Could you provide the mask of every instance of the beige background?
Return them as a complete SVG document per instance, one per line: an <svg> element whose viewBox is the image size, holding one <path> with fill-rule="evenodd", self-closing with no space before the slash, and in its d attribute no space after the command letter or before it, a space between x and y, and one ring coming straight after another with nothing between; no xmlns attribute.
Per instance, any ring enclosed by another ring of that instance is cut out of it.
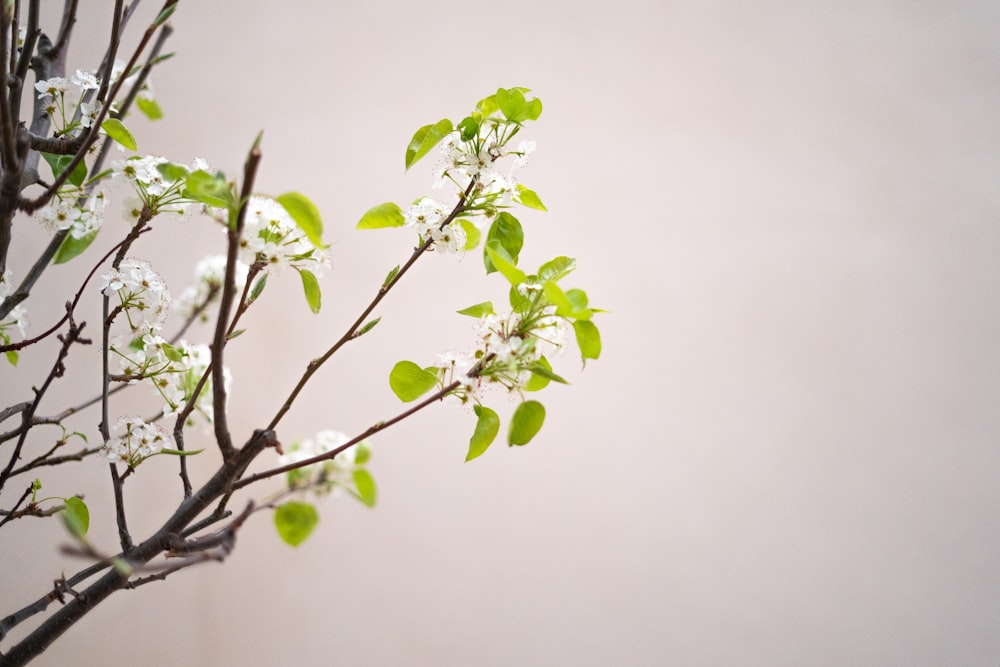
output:
<svg viewBox="0 0 1000 667"><path fill-rule="evenodd" d="M521 179L543 196L550 213L523 212L528 268L559 253L578 257L581 267L569 281L613 313L600 318L606 352L583 373L571 354L557 365L575 384L542 393L550 415L537 441L517 451L497 446L473 464L462 463L474 417L442 406L377 437L372 467L382 495L372 512L344 498L323 504L321 529L297 551L279 543L265 514L248 524L231 559L110 599L54 647L38 664L255 665L995 665L1000 654L1000 447L1000 308L1000 122L1000 6L991 2L506 2L287 3L204 0L184 3L175 16L174 58L153 79L168 120L131 123L143 149L185 162L198 155L234 173L258 130L265 129L259 190L275 194L294 189L312 196L324 214L335 268L324 280L324 311L310 317L293 272L273 282L232 355L234 434L242 438L273 414L308 359L335 339L413 242L404 231L354 232L357 217L375 202L411 200L428 190L428 168L402 174L403 149L416 127L443 117L459 119L476 100L503 84L531 86L546 105L543 117L526 132L540 148ZM403 357L423 361L468 339L468 323L452 311L505 293L499 279L483 277L479 259L424 258L382 309L383 323L329 366L279 430L286 443L327 427L355 432L400 410L385 381L391 364ZM55 523L24 520L2 529L0 595L5 610L27 602L80 563L54 553L64 534ZM222 237L208 222L165 220L134 251L154 261L178 293L200 255L222 251ZM137 535L156 527L180 491L171 459L150 461L129 484L130 518ZM42 478L52 495L88 494L97 542L114 550L106 470L89 464ZM32 314L37 329L55 317L88 261L49 271ZM75 352L46 412L93 393L96 349ZM91 68L109 16L104 7L82 21L73 56ZM23 399L52 355L3 374L3 404ZM19 230L19 276L41 241L28 221ZM151 3L132 27L130 44L158 9ZM90 413L73 424L95 439L97 417ZM101 241L106 248L123 224L113 213ZM200 480L215 466L214 453L194 463Z"/></svg>

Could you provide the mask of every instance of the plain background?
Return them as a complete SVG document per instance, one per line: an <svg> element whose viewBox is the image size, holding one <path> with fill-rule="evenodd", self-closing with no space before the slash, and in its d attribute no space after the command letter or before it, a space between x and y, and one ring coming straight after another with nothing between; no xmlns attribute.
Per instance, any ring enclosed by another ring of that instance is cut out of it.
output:
<svg viewBox="0 0 1000 667"><path fill-rule="evenodd" d="M407 202L429 191L429 165L403 173L403 150L416 127L446 117L457 120L497 86L530 86L546 105L541 119L524 130L539 149L520 179L540 194L550 212L522 211L529 269L558 254L574 255L581 266L566 284L584 288L600 308L605 352L582 373L573 351L556 362L573 384L541 393L549 415L542 433L526 448L494 447L473 464L462 463L475 416L454 406L432 409L377 437L371 466L381 493L374 511L341 497L321 504L321 527L297 550L281 544L264 512L246 526L231 558L112 598L64 636L37 664L256 665L996 665L1000 652L1000 351L1000 121L1000 4L980 1L784 2L356 2L182 2L168 49L177 52L152 78L167 119L129 121L143 151L187 162L199 155L235 176L256 133L264 129L260 192L306 192L322 210L333 259L320 316L309 315L293 271L274 279L228 358L235 380L231 423L238 440L271 417L308 361L335 340L373 294L387 270L407 257L414 240L404 230L354 231L361 213L382 201ZM472 331L455 310L506 293L473 254L463 260L428 255L380 309L382 324L332 361L278 429L284 443L330 428L354 433L401 410L385 379L393 363L464 345ZM22 520L3 527L0 596L5 612L31 601L84 563L57 553L66 536L55 521ZM223 251L223 235L208 220L166 220L132 252L151 260L179 294L199 257ZM140 537L159 525L180 493L172 458L146 463L127 487L131 526ZM69 472L43 474L47 494L87 494L96 544L112 552L116 545L106 468L88 462ZM90 257L46 273L31 312L35 332L57 317L68 293L125 224L113 210ZM73 353L43 412L51 413L95 393L96 346ZM94 69L109 26L109 5L87 0L70 65ZM2 374L3 405L24 399L53 362L51 345ZM19 277L45 239L28 219L17 228ZM128 50L159 8L145 2L124 43ZM192 462L197 482L211 473L218 458L211 450ZM114 410L151 412L152 397L141 393ZM97 439L97 413L86 413L70 424ZM91 334L98 331L96 292L88 303ZM276 484L239 499L263 498ZM20 485L0 499L9 508Z"/></svg>

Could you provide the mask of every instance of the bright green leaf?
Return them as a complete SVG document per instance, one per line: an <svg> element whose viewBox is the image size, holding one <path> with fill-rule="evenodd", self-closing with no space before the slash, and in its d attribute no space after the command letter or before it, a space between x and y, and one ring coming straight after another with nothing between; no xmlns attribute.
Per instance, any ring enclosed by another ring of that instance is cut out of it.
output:
<svg viewBox="0 0 1000 667"><path fill-rule="evenodd" d="M109 118L103 122L101 126L108 136L122 146L129 150L135 151L138 147L135 138L120 120L113 118Z"/></svg>
<svg viewBox="0 0 1000 667"><path fill-rule="evenodd" d="M368 210L357 224L357 229L370 229L390 227L397 227L405 225L405 218L399 206L391 202L387 202L376 206Z"/></svg>
<svg viewBox="0 0 1000 667"><path fill-rule="evenodd" d="M541 359L527 368L532 372L533 377L541 377L549 381L554 381L563 384L570 384L565 379L552 371L551 365L542 357Z"/></svg>
<svg viewBox="0 0 1000 667"><path fill-rule="evenodd" d="M251 289L250 300L254 301L259 298L266 286L268 274L265 272L258 278Z"/></svg>
<svg viewBox="0 0 1000 667"><path fill-rule="evenodd" d="M148 119L153 121L163 119L163 113L161 108L155 99L141 97L137 97L135 102L139 109Z"/></svg>
<svg viewBox="0 0 1000 667"><path fill-rule="evenodd" d="M487 301L466 308L458 311L457 313L478 318L487 315L495 313L494 308L491 302Z"/></svg>
<svg viewBox="0 0 1000 667"><path fill-rule="evenodd" d="M544 388L550 384L550 378L538 373L532 373L531 377L527 381L524 386L525 391L538 391ZM537 362L533 366L537 367L539 366L550 371L552 370L551 365L545 357L541 356Z"/></svg>
<svg viewBox="0 0 1000 667"><path fill-rule="evenodd" d="M382 284L382 289L388 288L395 278L401 268L398 264L388 273Z"/></svg>
<svg viewBox="0 0 1000 667"><path fill-rule="evenodd" d="M359 466L366 464L371 457L371 448L367 440L362 440L354 446L355 453L354 464Z"/></svg>
<svg viewBox="0 0 1000 667"><path fill-rule="evenodd" d="M310 504L296 501L292 501L281 504L275 511L275 525L281 539L291 546L295 547L302 543L312 533L319 521L319 516L314 506Z"/></svg>
<svg viewBox="0 0 1000 667"><path fill-rule="evenodd" d="M316 276L311 271L300 269L299 273L301 277L303 286L304 294L311 311L315 314L319 313L321 308L321 290Z"/></svg>
<svg viewBox="0 0 1000 667"><path fill-rule="evenodd" d="M458 222L466 233L466 239L465 250L467 251L475 249L478 245L481 239L481 232L472 222L466 219L459 219Z"/></svg>
<svg viewBox="0 0 1000 667"><path fill-rule="evenodd" d="M501 89L496 92L496 101L500 109L506 118L515 123L519 123L529 120L536 120L542 112L542 105L539 99L526 100L524 93L528 89L522 88Z"/></svg>
<svg viewBox="0 0 1000 667"><path fill-rule="evenodd" d="M161 349L163 350L164 354L169 361L176 362L181 362L184 358L184 354L174 346L164 341L161 345Z"/></svg>
<svg viewBox="0 0 1000 667"><path fill-rule="evenodd" d="M575 259L564 256L559 256L545 263L539 268L538 275L538 279L543 282L548 281L556 282L573 271L576 267Z"/></svg>
<svg viewBox="0 0 1000 667"><path fill-rule="evenodd" d="M161 163L156 166L157 170L163 177L165 181L170 182L185 180L191 171L184 165L170 162Z"/></svg>
<svg viewBox="0 0 1000 667"><path fill-rule="evenodd" d="M369 507L373 507L376 502L377 492L374 480L370 473L365 468L354 468L352 475L359 498L363 504Z"/></svg>
<svg viewBox="0 0 1000 667"><path fill-rule="evenodd" d="M599 358L601 350L601 341L598 328L590 320L575 320L573 325L577 341L583 360Z"/></svg>
<svg viewBox="0 0 1000 667"><path fill-rule="evenodd" d="M529 208L544 211L548 211L542 202L536 193L520 184L517 184L514 196L515 201Z"/></svg>
<svg viewBox="0 0 1000 667"><path fill-rule="evenodd" d="M491 409L480 405L475 405L474 410L477 417L477 423L470 441L469 449L466 458L466 462L473 460L483 454L494 440L499 432L500 422L497 413Z"/></svg>
<svg viewBox="0 0 1000 667"><path fill-rule="evenodd" d="M65 500L65 505L62 515L65 523L70 532L78 538L83 538L87 533L89 529L89 511L87 506L81 498L77 497L72 497Z"/></svg>
<svg viewBox="0 0 1000 667"><path fill-rule="evenodd" d="M526 296L520 292L517 286L512 286L509 291L509 302L513 311L520 313L526 313L530 310L532 303L532 299Z"/></svg>
<svg viewBox="0 0 1000 667"><path fill-rule="evenodd" d="M278 196L277 201L289 214L315 247L323 248L322 239L323 226L318 208L305 196L295 191Z"/></svg>
<svg viewBox="0 0 1000 667"><path fill-rule="evenodd" d="M60 245L53 258L53 264L59 264L66 263L84 252L95 239L99 230L95 230L78 239L73 237L71 234L67 234Z"/></svg>
<svg viewBox="0 0 1000 667"><path fill-rule="evenodd" d="M375 327L380 321L382 317L379 317L366 323L359 329L355 335L355 337L359 337L367 333Z"/></svg>
<svg viewBox="0 0 1000 667"><path fill-rule="evenodd" d="M191 450L182 450L166 448L162 448L159 453L182 457L193 456L202 453L205 449Z"/></svg>
<svg viewBox="0 0 1000 667"><path fill-rule="evenodd" d="M412 138L406 150L405 159L405 166L407 170L432 149L446 136L452 131L453 127L451 121L447 119L442 119L438 123L421 127Z"/></svg>
<svg viewBox="0 0 1000 667"><path fill-rule="evenodd" d="M175 3L165 8L160 14L159 14L154 22L153 26L158 26L164 24L174 12L179 4Z"/></svg>
<svg viewBox="0 0 1000 667"><path fill-rule="evenodd" d="M497 102L496 95L494 94L480 100L476 106L476 111L483 117L487 117L499 109Z"/></svg>
<svg viewBox="0 0 1000 667"><path fill-rule="evenodd" d="M513 445L525 445L536 435L542 426L545 416L545 410L543 405L537 401L529 400L521 403L514 412L511 421L508 434L508 444Z"/></svg>
<svg viewBox="0 0 1000 667"><path fill-rule="evenodd" d="M516 265L524 240L523 228L518 220L507 212L501 212L493 222L487 234L486 246L498 244L506 251L511 263ZM484 261L488 275L497 269L492 264L488 254L484 250Z"/></svg>
<svg viewBox="0 0 1000 667"><path fill-rule="evenodd" d="M211 207L229 209L235 208L235 199L228 183L222 173L213 174L203 170L196 170L188 175L185 184L185 190L183 194L190 199L201 202Z"/></svg>
<svg viewBox="0 0 1000 667"><path fill-rule="evenodd" d="M465 118L458 124L457 128L461 133L461 139L466 142L470 141L478 135L480 126L476 119L470 116Z"/></svg>
<svg viewBox="0 0 1000 667"><path fill-rule="evenodd" d="M18 352L14 350L9 350L5 352L6 359L12 366L16 366L18 362L19 356Z"/></svg>
<svg viewBox="0 0 1000 667"><path fill-rule="evenodd" d="M438 375L420 368L417 364L410 361L400 361L392 369L389 379L391 390L404 402L410 402L418 398L438 384Z"/></svg>
<svg viewBox="0 0 1000 667"><path fill-rule="evenodd" d="M58 178L74 159L73 155L58 155L42 152L41 154L46 161L50 165L54 177ZM85 180L87 175L87 167L82 159L76 166L66 181L76 186L81 186Z"/></svg>
<svg viewBox="0 0 1000 667"><path fill-rule="evenodd" d="M515 287L524 282L526 278L526 274L515 266L502 247L488 245L485 250L489 259L497 270Z"/></svg>

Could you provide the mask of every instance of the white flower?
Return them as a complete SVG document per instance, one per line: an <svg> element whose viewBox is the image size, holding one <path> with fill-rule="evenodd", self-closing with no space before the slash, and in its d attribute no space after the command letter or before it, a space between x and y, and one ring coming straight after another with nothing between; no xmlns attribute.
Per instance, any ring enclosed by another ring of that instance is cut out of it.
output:
<svg viewBox="0 0 1000 667"><path fill-rule="evenodd" d="M519 143L517 152L518 156L514 162L514 167L522 167L526 166L529 160L529 156L536 150L536 142L531 140L526 140Z"/></svg>
<svg viewBox="0 0 1000 667"><path fill-rule="evenodd" d="M140 417L130 416L128 417L119 417L116 422L116 436L105 443L103 452L107 461L135 467L145 459L158 453L165 447L173 447L172 439L165 429L158 424L147 423Z"/></svg>
<svg viewBox="0 0 1000 667"><path fill-rule="evenodd" d="M189 317L195 309L204 305L211 295L213 300L221 295L221 289L224 283L227 259L225 255L216 255L203 258L195 267L195 285L186 288L179 298L178 311L184 317ZM249 267L243 262L237 259L235 279L238 290L246 283Z"/></svg>
<svg viewBox="0 0 1000 667"><path fill-rule="evenodd" d="M39 98L54 97L65 94L68 89L69 82L64 77L53 77L47 80L36 81L35 88L40 94Z"/></svg>
<svg viewBox="0 0 1000 667"><path fill-rule="evenodd" d="M145 260L134 258L125 258L117 269L112 268L102 274L103 283L101 289L104 294L109 296L117 294L133 330L158 329L163 323L168 313L172 297L163 280Z"/></svg>
<svg viewBox="0 0 1000 667"><path fill-rule="evenodd" d="M95 90L99 88L99 83L95 76L89 72L77 69L70 79L70 82L80 87L84 91L93 89Z"/></svg>
<svg viewBox="0 0 1000 667"><path fill-rule="evenodd" d="M80 121L81 127L86 128L91 127L99 115L102 109L102 104L97 101L93 102L84 102L80 104L80 110L81 116Z"/></svg>
<svg viewBox="0 0 1000 667"><path fill-rule="evenodd" d="M274 199L258 195L252 195L247 205L244 231L241 240L241 260L249 265L259 260L276 269L293 266L299 269L307 269L319 278L329 262L325 248L317 247L310 241L284 208Z"/></svg>

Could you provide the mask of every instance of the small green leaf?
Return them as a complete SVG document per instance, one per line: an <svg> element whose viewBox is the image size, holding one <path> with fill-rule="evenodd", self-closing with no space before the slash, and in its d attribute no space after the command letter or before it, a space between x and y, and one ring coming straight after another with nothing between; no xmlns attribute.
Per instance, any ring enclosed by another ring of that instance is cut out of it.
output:
<svg viewBox="0 0 1000 667"><path fill-rule="evenodd" d="M175 3L167 7L159 14L154 22L153 26L158 26L164 24L169 18L177 8L178 4L179 3Z"/></svg>
<svg viewBox="0 0 1000 667"><path fill-rule="evenodd" d="M251 290L250 297L250 301L254 301L258 299L265 287L267 282L268 275L265 271L256 281Z"/></svg>
<svg viewBox="0 0 1000 667"><path fill-rule="evenodd" d="M315 314L319 313L321 308L321 290L316 276L308 270L300 269L299 271L302 281L305 297L312 312Z"/></svg>
<svg viewBox="0 0 1000 667"><path fill-rule="evenodd" d="M174 362L181 362L184 358L184 354L174 346L165 342L160 346L168 360Z"/></svg>
<svg viewBox="0 0 1000 667"><path fill-rule="evenodd" d="M575 320L573 324L577 342L583 360L599 358L601 350L601 341L598 328L590 320Z"/></svg>
<svg viewBox="0 0 1000 667"><path fill-rule="evenodd" d="M377 492L374 480L370 473L365 468L354 468L352 475L359 498L367 507L373 507L376 502Z"/></svg>
<svg viewBox="0 0 1000 667"><path fill-rule="evenodd" d="M65 500L65 505L62 515L65 523L69 531L78 538L83 538L87 533L89 529L89 512L88 508L82 499L78 497L72 497Z"/></svg>
<svg viewBox="0 0 1000 667"><path fill-rule="evenodd" d="M7 360L12 366L16 366L18 362L19 356L18 352L14 350L8 350L5 354Z"/></svg>
<svg viewBox="0 0 1000 667"><path fill-rule="evenodd" d="M546 379L546 384L550 381L554 381L563 384L569 384L568 381L552 371L551 364L543 357L527 368L534 374L531 380L539 377Z"/></svg>
<svg viewBox="0 0 1000 667"><path fill-rule="evenodd" d="M452 122L447 119L442 119L438 123L422 127L415 133L406 150L405 159L405 166L407 170L432 149L446 136L452 131Z"/></svg>
<svg viewBox="0 0 1000 667"><path fill-rule="evenodd" d="M355 337L359 337L365 334L374 328L380 321L382 317L378 317L370 321L365 324L359 329L355 335Z"/></svg>
<svg viewBox="0 0 1000 667"><path fill-rule="evenodd" d="M559 256L543 264L539 269L538 274L538 278L541 282L550 281L556 282L570 273L576 268L576 263L575 259L564 256Z"/></svg>
<svg viewBox="0 0 1000 667"><path fill-rule="evenodd" d="M101 126L108 136L122 146L129 150L135 151L138 147L135 138L120 120L113 118L109 118L103 122Z"/></svg>
<svg viewBox="0 0 1000 667"><path fill-rule="evenodd" d="M479 244L482 235L480 230L470 221L466 219L459 219L458 222L466 234L466 244L464 249L467 251L475 249Z"/></svg>
<svg viewBox="0 0 1000 667"><path fill-rule="evenodd" d="M139 109L148 119L153 121L163 119L163 112L156 100L151 98L137 97L135 102Z"/></svg>
<svg viewBox="0 0 1000 667"><path fill-rule="evenodd" d="M492 224L487 234L486 245L499 244L506 252L512 264L517 265L519 253L523 246L524 238L523 229L520 223L515 217L504 211L499 214ZM488 275L497 269L491 263L488 253L484 252L484 261Z"/></svg>
<svg viewBox="0 0 1000 667"><path fill-rule="evenodd" d="M166 448L162 448L159 453L182 457L193 456L202 453L205 449L191 450L181 450Z"/></svg>
<svg viewBox="0 0 1000 667"><path fill-rule="evenodd" d="M201 202L211 207L229 209L235 208L235 199L228 183L222 173L212 174L204 170L197 170L188 175L185 184L185 190L183 194L190 199Z"/></svg>
<svg viewBox="0 0 1000 667"><path fill-rule="evenodd" d="M291 192L278 196L277 200L295 221L315 247L323 248L322 239L323 226L318 208L305 196L296 192Z"/></svg>
<svg viewBox="0 0 1000 667"><path fill-rule="evenodd" d="M398 264L388 273L382 284L382 289L388 288L395 278L401 268Z"/></svg>
<svg viewBox="0 0 1000 667"><path fill-rule="evenodd" d="M66 263L84 252L95 239L99 230L95 230L78 239L74 238L71 234L67 234L60 245L53 258L53 264L59 264Z"/></svg>
<svg viewBox="0 0 1000 667"><path fill-rule="evenodd" d="M495 93L479 101L476 106L476 111L483 117L487 117L499 109Z"/></svg>
<svg viewBox="0 0 1000 667"><path fill-rule="evenodd" d="M399 206L392 202L388 202L376 206L368 210L357 224L357 229L370 229L390 227L399 227L405 225L405 218Z"/></svg>
<svg viewBox="0 0 1000 667"><path fill-rule="evenodd" d="M542 109L541 101L537 99L526 100L524 94L528 89L516 87L509 89L498 89L496 96L496 101L500 109L506 118L515 123L520 123L527 120L535 120L540 116Z"/></svg>
<svg viewBox="0 0 1000 667"><path fill-rule="evenodd" d="M512 286L509 291L509 302L513 311L520 313L526 313L530 310L532 303L532 299L522 294L516 286Z"/></svg>
<svg viewBox="0 0 1000 667"><path fill-rule="evenodd" d="M390 374L389 381L391 389L402 402L410 402L415 400L437 385L439 379L437 374L422 369L416 364L410 361L400 361L393 368Z"/></svg>
<svg viewBox="0 0 1000 667"><path fill-rule="evenodd" d="M42 152L41 154L46 161L51 167L54 177L58 178L74 159L74 155L58 155ZM87 175L87 169L85 161L81 160L74 169L66 181L76 186L81 186L85 180Z"/></svg>
<svg viewBox="0 0 1000 667"><path fill-rule="evenodd" d="M354 448L355 452L354 464L359 466L366 464L371 457L371 448L367 440L362 440L356 444Z"/></svg>
<svg viewBox="0 0 1000 667"><path fill-rule="evenodd" d="M156 165L157 170L163 177L165 181L170 182L185 180L190 173L190 171L185 165L169 162Z"/></svg>
<svg viewBox="0 0 1000 667"><path fill-rule="evenodd" d="M478 135L480 126L476 119L470 116L465 118L459 123L457 128L461 133L461 139L466 142L470 141Z"/></svg>
<svg viewBox="0 0 1000 667"><path fill-rule="evenodd" d="M232 340L240 336L247 331L244 327L240 329L238 329L227 335L226 340Z"/></svg>
<svg viewBox="0 0 1000 667"><path fill-rule="evenodd" d="M565 292L553 281L549 281L543 284L544 295L550 303L556 306L556 314L563 317L585 320L589 320L593 316L593 311L587 307L587 296L582 290L572 289Z"/></svg>
<svg viewBox="0 0 1000 667"><path fill-rule="evenodd" d="M292 501L281 504L275 511L275 525L279 535L284 542L294 547L302 543L312 533L319 521L319 516L314 506L310 504L296 501Z"/></svg>
<svg viewBox="0 0 1000 667"><path fill-rule="evenodd" d="M491 302L487 301L466 308L458 311L457 313L478 318L484 316L484 315L495 314L494 308Z"/></svg>
<svg viewBox="0 0 1000 667"><path fill-rule="evenodd" d="M536 435L542 426L545 416L545 410L543 405L537 401L529 400L521 403L513 414L508 433L508 444L513 445L525 445Z"/></svg>
<svg viewBox="0 0 1000 667"><path fill-rule="evenodd" d="M526 278L526 274L515 266L502 247L488 245L485 250L488 258L496 269L515 287L524 282Z"/></svg>
<svg viewBox="0 0 1000 667"><path fill-rule="evenodd" d="M514 196L515 201L529 208L544 211L548 211L542 202L536 193L520 184L517 184Z"/></svg>
<svg viewBox="0 0 1000 667"><path fill-rule="evenodd" d="M474 409L477 419L475 430L470 440L469 449L466 458L466 462L473 460L483 454L494 440L499 431L500 421L496 412L489 408L475 404Z"/></svg>
<svg viewBox="0 0 1000 667"><path fill-rule="evenodd" d="M533 392L543 389L549 385L551 381L549 378L537 373L532 373L531 377L527 381L524 386L525 391L529 391ZM545 357L541 356L535 366L541 366L551 371L551 365Z"/></svg>

